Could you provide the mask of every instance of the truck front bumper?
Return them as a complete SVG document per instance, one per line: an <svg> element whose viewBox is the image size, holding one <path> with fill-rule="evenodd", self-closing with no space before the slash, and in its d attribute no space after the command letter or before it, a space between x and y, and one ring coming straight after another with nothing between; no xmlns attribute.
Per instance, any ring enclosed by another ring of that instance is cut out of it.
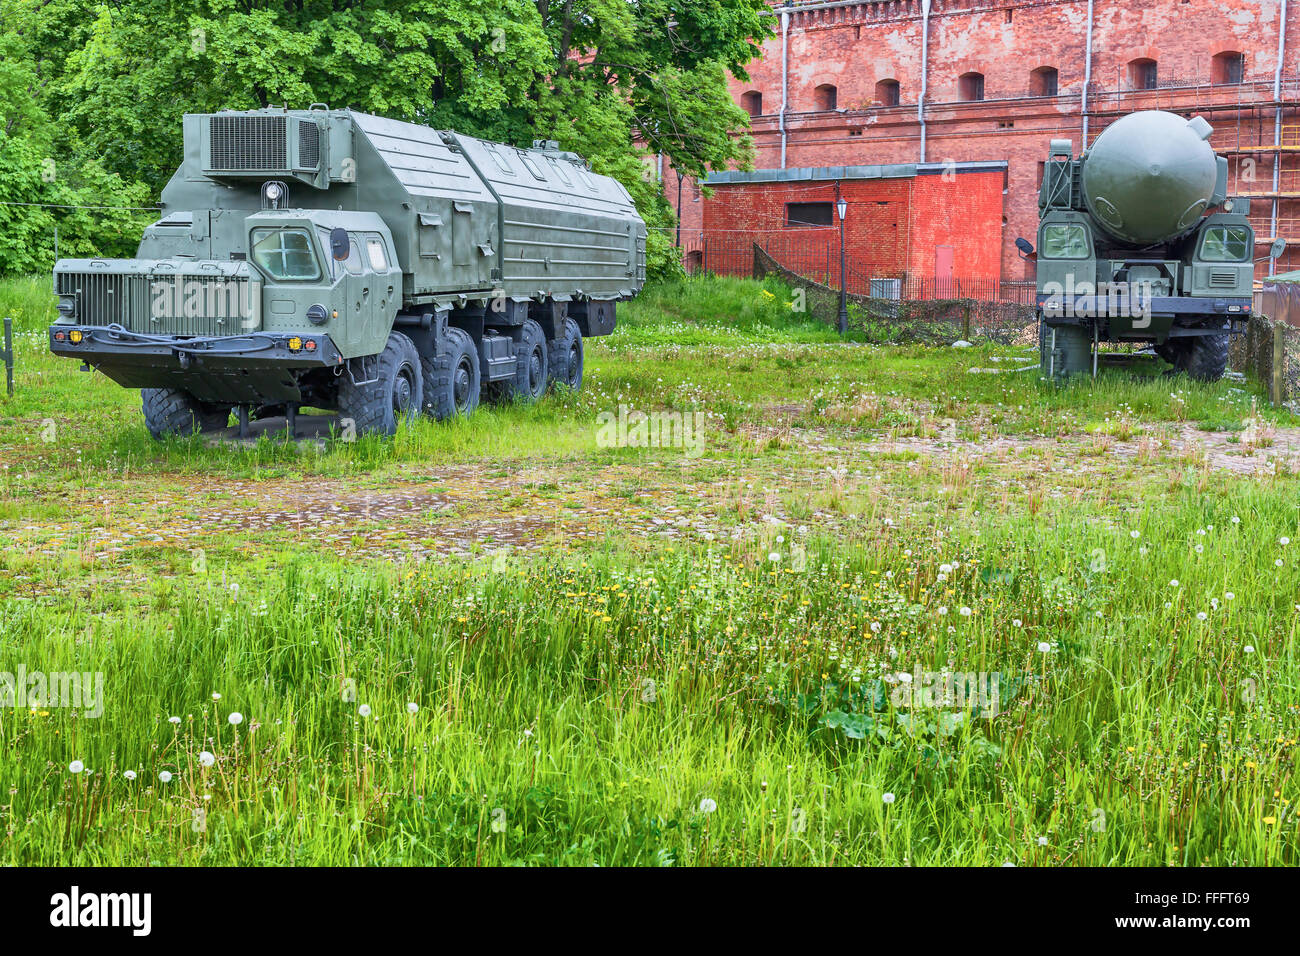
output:
<svg viewBox="0 0 1300 956"><path fill-rule="evenodd" d="M232 404L259 404L298 401L302 397L298 382L302 372L325 368L344 369L345 360L327 335L256 332L233 336L189 337L134 333L117 326L56 325L49 328L50 348L55 355L77 358L126 388L154 388L173 387L187 391L202 401Z"/></svg>

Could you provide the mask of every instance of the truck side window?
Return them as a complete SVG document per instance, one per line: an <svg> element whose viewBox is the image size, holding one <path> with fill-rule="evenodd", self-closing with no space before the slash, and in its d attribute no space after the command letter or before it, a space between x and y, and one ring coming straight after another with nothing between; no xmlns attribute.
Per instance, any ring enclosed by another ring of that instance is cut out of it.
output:
<svg viewBox="0 0 1300 956"><path fill-rule="evenodd" d="M1204 261L1225 262L1233 262L1244 261L1249 258L1253 238L1250 230L1242 226L1215 225L1207 228L1202 239L1199 257Z"/></svg>
<svg viewBox="0 0 1300 956"><path fill-rule="evenodd" d="M258 228L252 231L252 252L254 262L274 279L287 280L311 280L320 278L320 266L309 235L306 229Z"/></svg>
<svg viewBox="0 0 1300 956"><path fill-rule="evenodd" d="M375 272L385 272L389 269L385 245L380 237L368 236L366 240L367 255L370 266Z"/></svg>
<svg viewBox="0 0 1300 956"><path fill-rule="evenodd" d="M345 268L350 274L359 275L365 271L365 268L358 237L354 234L350 234L349 251L349 257L344 263Z"/></svg>
<svg viewBox="0 0 1300 956"><path fill-rule="evenodd" d="M1046 258L1082 259L1091 257L1092 253L1086 228L1082 224L1074 223L1044 225L1039 250L1039 257Z"/></svg>

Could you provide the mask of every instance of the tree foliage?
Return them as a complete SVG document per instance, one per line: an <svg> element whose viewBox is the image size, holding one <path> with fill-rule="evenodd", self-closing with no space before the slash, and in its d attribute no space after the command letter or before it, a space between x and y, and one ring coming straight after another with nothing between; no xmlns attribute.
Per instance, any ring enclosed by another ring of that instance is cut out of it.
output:
<svg viewBox="0 0 1300 956"><path fill-rule="evenodd" d="M132 206L154 200L180 161L182 113L325 102L525 146L536 138L555 139L628 187L652 230L651 268L671 268L671 213L654 175L657 153L686 176L753 162L746 117L727 94L727 74L741 75L768 31L765 0L147 0L88 5L77 0L0 0L0 201ZM138 214L0 206L0 271L23 271L47 267L53 251L44 238L58 222L62 248L128 256L139 224Z"/></svg>

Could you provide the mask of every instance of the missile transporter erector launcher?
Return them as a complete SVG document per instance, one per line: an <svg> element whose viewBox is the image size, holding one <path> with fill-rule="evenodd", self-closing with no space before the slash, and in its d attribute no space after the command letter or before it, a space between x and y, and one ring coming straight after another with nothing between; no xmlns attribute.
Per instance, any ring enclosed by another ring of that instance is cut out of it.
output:
<svg viewBox="0 0 1300 956"><path fill-rule="evenodd" d="M184 161L162 193L162 216L145 229L135 260L60 260L53 269L59 316L50 330L50 348L141 392L147 425L155 437L224 427L233 410L244 427L250 416L294 415L300 406L335 409L361 433L392 434L399 420L422 412L439 419L470 413L481 399L536 398L554 381L577 389L583 376L583 337L608 334L614 329L616 301L633 297L644 283L646 228L621 184L591 172L580 158L546 141L521 149L361 113L317 107L187 115L184 119Z"/></svg>
<svg viewBox="0 0 1300 956"><path fill-rule="evenodd" d="M1248 219L1248 200L1227 197L1227 160L1216 155L1208 142L1212 129L1202 117L1190 119L1164 111L1144 111L1123 116L1100 134L1091 147L1075 160L1069 139L1052 141L1038 201L1040 217L1037 250L1022 238L1016 244L1023 254L1035 260L1041 367L1052 378L1096 369L1096 345L1101 342L1151 342L1157 353L1177 369L1201 380L1218 380L1226 369L1229 335L1243 330L1252 302L1255 236ZM1276 258L1283 246L1279 241L1269 253Z"/></svg>

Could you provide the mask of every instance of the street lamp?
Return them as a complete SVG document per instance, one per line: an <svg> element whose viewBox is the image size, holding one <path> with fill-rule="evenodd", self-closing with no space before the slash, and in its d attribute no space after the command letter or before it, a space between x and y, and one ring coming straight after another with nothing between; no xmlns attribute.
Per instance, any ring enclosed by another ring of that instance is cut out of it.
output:
<svg viewBox="0 0 1300 956"><path fill-rule="evenodd" d="M840 302L838 320L839 333L843 336L847 333L848 324L846 278L846 263L844 223L847 209L847 201L839 195L839 183L836 187L837 197L837 208L839 220L840 232Z"/></svg>

